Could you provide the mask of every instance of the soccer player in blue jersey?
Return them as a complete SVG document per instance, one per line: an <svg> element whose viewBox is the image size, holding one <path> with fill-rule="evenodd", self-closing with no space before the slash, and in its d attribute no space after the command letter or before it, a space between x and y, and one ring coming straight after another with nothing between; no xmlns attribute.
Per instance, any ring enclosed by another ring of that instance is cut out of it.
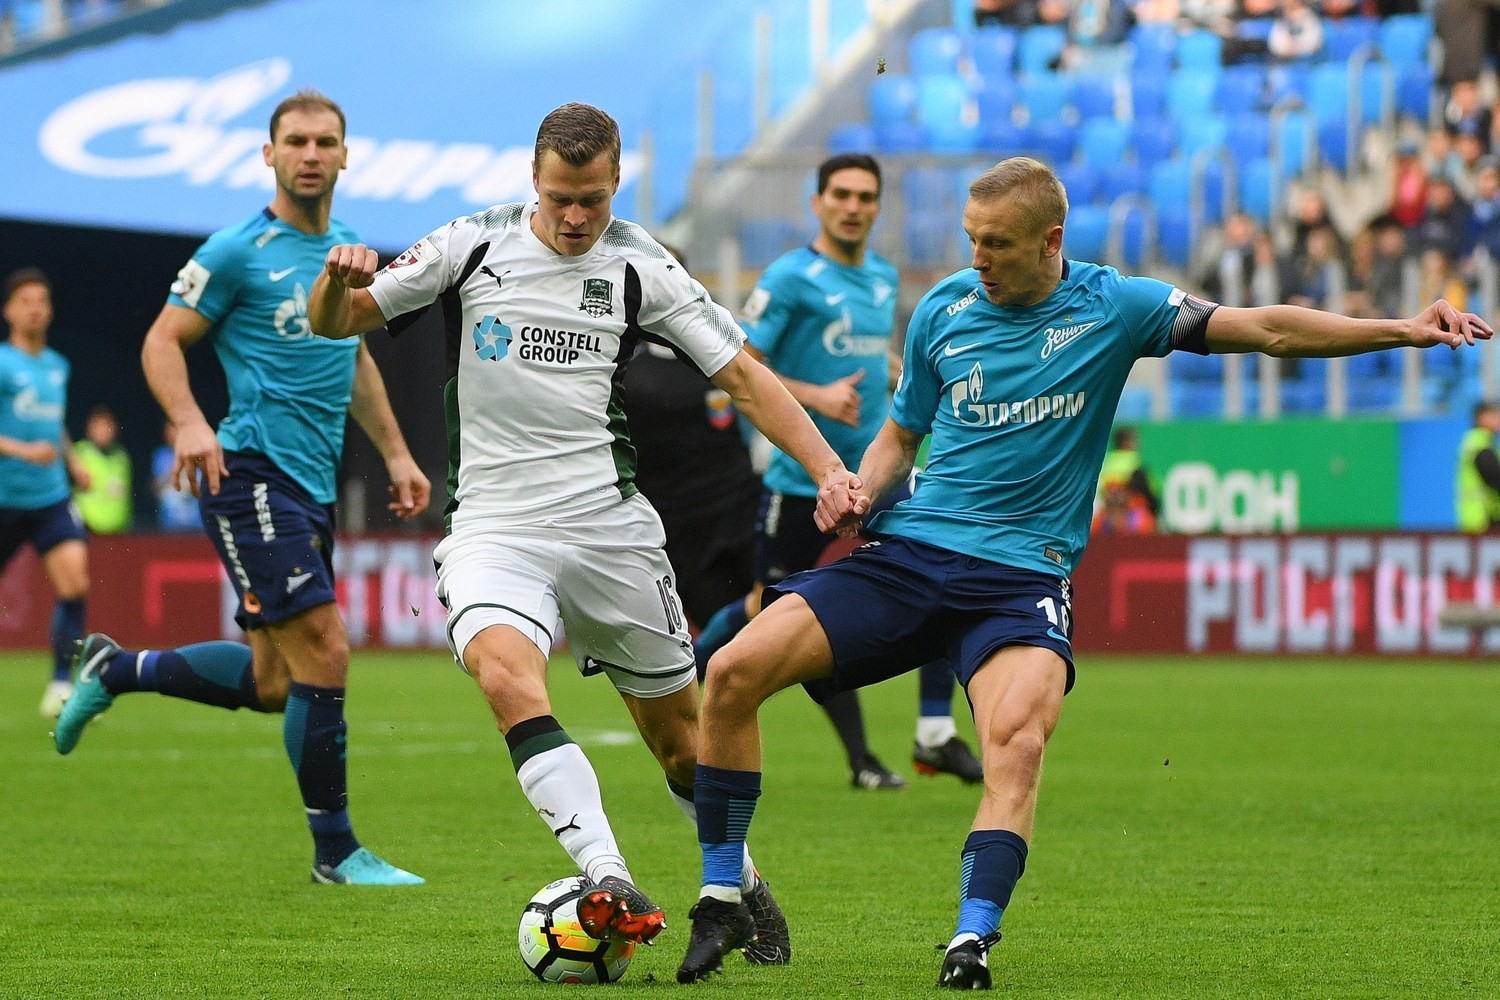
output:
<svg viewBox="0 0 1500 1000"><path fill-rule="evenodd" d="M86 485L89 476L74 456L64 423L70 366L65 358L46 344L52 317L50 282L39 268L20 268L5 281L3 314L9 330L8 340L0 346L0 571L27 541L37 553L57 597L49 631L54 656L52 676L39 707L44 718L55 719L70 691L71 656L83 633L89 578L86 531L72 497L72 480Z"/></svg>
<svg viewBox="0 0 1500 1000"><path fill-rule="evenodd" d="M324 883L399 885L424 881L363 849L353 832L347 809L344 702L349 656L348 639L335 602L333 567L335 479L342 451L346 416L353 416L383 454L391 480L392 512L407 519L427 508L430 490L396 424L380 373L361 339L333 343L312 335L307 312L308 293L330 247L356 239L350 228L330 219L333 188L346 160L344 115L337 105L317 92L303 91L281 102L272 115L264 159L275 173L276 193L269 208L208 238L179 274L168 301L147 335L142 358L148 382L176 429L174 481L184 476L199 499L202 520L241 599L236 619L248 633L248 643L212 642L159 651L127 651L102 634L88 635L79 650L79 679L56 727L56 748L65 755L75 747L87 722L123 693L149 691L230 709L284 713L283 742L294 769L314 842L313 881ZM200 410L189 385L184 350L210 332L227 378L231 407L215 433Z"/></svg>
<svg viewBox="0 0 1500 1000"><path fill-rule="evenodd" d="M1063 257L1066 192L1048 166L1028 158L1012 158L973 181L962 219L973 249L972 266L943 280L923 298L912 318L891 415L864 457L850 517L819 506L818 523L826 530L853 531L875 501L906 479L923 436L932 433L929 460L912 496L871 522L876 538L846 559L794 577L766 591L771 603L710 665L701 714L700 755L695 788L703 862L703 888L679 982L704 979L750 931L750 915L738 896L738 858L761 788L758 708L775 691L819 677L846 688L877 682L942 653L950 657L969 697L982 746L985 781L979 811L960 855L960 915L937 982L940 987L987 989L992 983L986 957L1026 861L1045 747L1074 678L1070 576L1087 542L1093 496L1120 392L1136 359L1185 349L1199 354L1260 352L1277 357L1331 357L1398 347L1460 346L1493 336L1488 323L1439 299L1413 319L1354 319L1298 307L1229 308L1203 301L1162 282Z"/></svg>
<svg viewBox="0 0 1500 1000"><path fill-rule="evenodd" d="M740 317L747 336L746 350L775 371L846 465L854 467L886 418L892 359L890 352L899 279L895 266L866 247L879 213L882 181L878 162L868 155L845 152L821 163L811 207L820 229L810 245L787 253L769 266L748 299ZM701 673L718 649L760 611L762 589L817 564L829 542L812 521L819 488L794 458L774 449L765 473L757 527L756 582L750 594L723 607L705 625L694 646ZM922 666L915 761L927 773L954 773L970 784L982 779L981 766L958 735L951 713L953 675L945 659ZM818 682L807 687L826 712L843 742L854 788L899 789L907 783L869 751L858 693Z"/></svg>

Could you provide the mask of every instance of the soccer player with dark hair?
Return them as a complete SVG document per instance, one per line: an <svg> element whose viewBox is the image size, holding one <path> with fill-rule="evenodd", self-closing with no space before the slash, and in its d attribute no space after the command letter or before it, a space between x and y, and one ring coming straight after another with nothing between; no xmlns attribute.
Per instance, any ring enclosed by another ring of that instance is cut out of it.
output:
<svg viewBox="0 0 1500 1000"><path fill-rule="evenodd" d="M912 496L872 520L875 539L847 558L769 587L767 608L710 664L703 704L696 789L704 884L679 982L703 980L754 931L733 870L761 791L760 705L781 688L827 677L842 690L884 680L940 654L949 657L968 695L982 747L984 786L978 813L960 854L960 912L936 985L964 989L990 988L987 955L1027 860L1045 749L1074 678L1070 575L1086 545L1095 487L1121 391L1136 359L1182 350L1203 354L1260 352L1279 357L1333 357L1399 347L1456 347L1493 336L1488 323L1439 299L1412 319L1353 319L1300 307L1229 308L1196 298L1166 283L1063 257L1066 191L1047 165L1023 156L1002 161L972 182L962 220L972 247L972 266L939 282L920 302L911 320L891 415L863 458L852 515L819 506L819 526L852 534L876 501L907 479L923 436L932 433L929 459Z"/></svg>
<svg viewBox="0 0 1500 1000"><path fill-rule="evenodd" d="M346 418L352 415L379 449L390 475L391 511L406 520L426 509L431 490L397 426L379 371L364 342L332 343L312 335L307 316L307 293L330 248L356 238L349 228L330 218L335 182L346 163L345 118L338 106L321 94L306 90L282 101L273 114L263 160L275 172L276 192L268 208L208 238L179 273L167 303L147 334L142 357L148 383L176 429L173 485L185 479L200 502L201 519L240 598L236 619L248 634L248 644L212 641L171 650L129 651L102 634L89 635L80 649L77 688L63 710L55 735L58 752L71 753L88 723L123 693L149 691L234 710L284 712L283 735L314 842L313 880L326 884L403 885L423 882L359 845L347 809L345 698L350 644L334 598L334 503ZM184 351L209 333L226 374L231 406L216 432L208 423L190 388Z"/></svg>
<svg viewBox="0 0 1500 1000"><path fill-rule="evenodd" d="M568 104L550 113L539 127L533 171L534 201L496 206L442 226L378 271L375 252L358 245L334 247L313 289L309 309L314 332L339 339L390 323L393 331L436 300L443 304L450 376L443 389L451 446L447 534L434 553L453 654L479 687L496 719L526 798L582 872L598 886L579 901L580 921L591 936L650 941L664 926L662 911L635 884L603 807L597 777L588 759L553 715L546 684L547 661L561 622L582 673L608 675L665 774L673 800L695 818L692 785L698 747L696 671L658 516L634 483L635 458L619 395L624 367L642 338L678 348L731 397L735 406L829 492L828 507L848 511L854 478L776 377L741 349L743 336L731 317L641 228L610 214L620 182L620 136L613 118L589 105ZM785 921L741 842L734 883L753 919L746 956L759 963L785 962L791 952Z"/></svg>
<svg viewBox="0 0 1500 1000"><path fill-rule="evenodd" d="M899 363L890 355L899 281L895 266L868 248L869 235L879 215L882 183L878 161L865 154L841 153L822 162L810 208L820 227L811 244L783 255L767 268L747 300L740 319L747 335L747 350L775 372L848 466L856 464L887 416L891 369ZM812 521L819 487L789 456L775 450L765 472L757 526L756 579L750 593L723 606L705 626L695 645L701 675L713 654L760 611L763 588L818 564L829 542ZM951 773L972 784L982 778L981 766L958 734L951 712L954 677L945 659L922 666L914 762L927 773ZM907 783L869 751L858 693L815 682L807 687L828 716L843 743L853 788L900 789Z"/></svg>
<svg viewBox="0 0 1500 1000"><path fill-rule="evenodd" d="M40 269L28 267L11 272L4 283L3 315L9 331L7 341L0 345L0 571L24 543L33 545L56 596L49 632L53 655L52 676L39 706L43 717L55 720L71 690L71 658L84 632L85 605L90 583L86 530L72 495L73 482L86 487L90 478L75 455L64 424L71 365L46 343L53 316L50 281Z"/></svg>

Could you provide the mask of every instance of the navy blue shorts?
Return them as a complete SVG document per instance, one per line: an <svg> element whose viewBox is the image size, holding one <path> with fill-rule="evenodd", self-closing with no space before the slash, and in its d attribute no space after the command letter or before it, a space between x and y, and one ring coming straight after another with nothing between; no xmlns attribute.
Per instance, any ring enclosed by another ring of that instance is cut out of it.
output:
<svg viewBox="0 0 1500 1000"><path fill-rule="evenodd" d="M755 569L757 582L767 586L776 584L793 574L815 567L830 544L837 540L835 535L822 533L813 521L818 498L788 495L767 490L762 492L756 530ZM867 518L910 496L910 491L904 486L885 497L867 513Z"/></svg>
<svg viewBox="0 0 1500 1000"><path fill-rule="evenodd" d="M1018 645L1042 647L1056 652L1067 664L1066 691L1073 687L1071 584L1064 578L1013 568L894 535L870 541L843 559L795 575L766 590L766 603L786 593L797 593L807 601L829 639L835 658L833 681L836 690L849 690L886 680L938 658L947 658L965 689L979 667L1003 647Z"/></svg>
<svg viewBox="0 0 1500 1000"><path fill-rule="evenodd" d="M62 542L73 540L87 541L87 534L80 515L71 499L64 499L52 505L38 509L0 508L0 567L4 566L23 544L30 542L40 557Z"/></svg>
<svg viewBox="0 0 1500 1000"><path fill-rule="evenodd" d="M203 484L200 511L206 531L215 546L240 599L235 621L246 631L288 619L306 610L335 601L333 566L334 520L332 505L319 504L300 486L268 459L258 454L225 452L225 461L231 475L220 480L220 494L212 496Z"/></svg>

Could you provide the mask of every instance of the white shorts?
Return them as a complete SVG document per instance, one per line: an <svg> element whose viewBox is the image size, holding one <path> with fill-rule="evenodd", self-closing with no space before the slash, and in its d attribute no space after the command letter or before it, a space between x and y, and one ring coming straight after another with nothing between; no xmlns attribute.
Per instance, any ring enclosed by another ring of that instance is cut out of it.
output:
<svg viewBox="0 0 1500 1000"><path fill-rule="evenodd" d="M549 655L562 623L582 674L606 673L620 692L647 699L667 696L697 680L693 649L674 584L674 574L664 550L665 535L659 516L640 494L614 506L584 517L519 527L459 527L437 546L438 596L448 612L447 631L450 646L462 666L465 647L482 630L493 625L512 625Z"/></svg>

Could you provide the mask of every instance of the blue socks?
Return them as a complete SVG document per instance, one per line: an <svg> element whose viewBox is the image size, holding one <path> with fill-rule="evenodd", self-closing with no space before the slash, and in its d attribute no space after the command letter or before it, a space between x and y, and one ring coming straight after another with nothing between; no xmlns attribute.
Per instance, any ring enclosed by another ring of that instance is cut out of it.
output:
<svg viewBox="0 0 1500 1000"><path fill-rule="evenodd" d="M1024 870L1028 848L1026 842L1015 833L1005 830L972 831L965 842L961 857L960 909L956 936L972 933L982 939L998 929L1003 913Z"/></svg>
<svg viewBox="0 0 1500 1000"><path fill-rule="evenodd" d="M71 665L77 644L84 635L85 599L80 598L71 600L58 600L55 604L49 630L49 637L54 655L53 680L67 681L71 679Z"/></svg>
<svg viewBox="0 0 1500 1000"><path fill-rule="evenodd" d="M252 649L246 644L223 641L215 641L186 646L175 650L133 652L123 651L113 657L101 676L101 683L112 696L135 691L154 691L169 696L233 710L244 708L264 712L255 687Z"/></svg>
<svg viewBox="0 0 1500 1000"><path fill-rule="evenodd" d="M298 782L314 841L316 863L337 866L359 847L347 812L346 753L346 725L343 713L345 689L320 687L291 682L283 723L284 745Z"/></svg>
<svg viewBox="0 0 1500 1000"><path fill-rule="evenodd" d="M698 835L703 857L703 894L738 902L740 896L745 846L748 830L761 789L761 772L729 770L698 764L692 798L697 810Z"/></svg>
<svg viewBox="0 0 1500 1000"><path fill-rule="evenodd" d="M705 676L709 659L748 624L749 619L746 613L743 599L738 599L717 611L704 626L694 644L694 648L698 677L701 682Z"/></svg>
<svg viewBox="0 0 1500 1000"><path fill-rule="evenodd" d="M951 702L955 681L949 662L945 659L937 659L922 665L919 669L919 715L923 717L933 717L950 716L952 712Z"/></svg>

